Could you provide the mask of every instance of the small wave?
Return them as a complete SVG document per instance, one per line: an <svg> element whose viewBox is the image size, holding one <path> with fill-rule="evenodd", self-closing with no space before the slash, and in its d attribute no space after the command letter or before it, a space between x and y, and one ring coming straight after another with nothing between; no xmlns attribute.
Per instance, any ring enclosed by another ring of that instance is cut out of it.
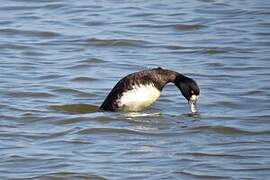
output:
<svg viewBox="0 0 270 180"><path fill-rule="evenodd" d="M78 69L86 69L92 67L93 67L94 64L97 64L107 62L101 59L95 58L89 58L91 59L81 60L80 60L73 64L69 65L66 67L64 68L73 69L71 70Z"/></svg>
<svg viewBox="0 0 270 180"><path fill-rule="evenodd" d="M168 46L163 46L166 48L170 50L181 50L186 49L186 47L177 45L166 45Z"/></svg>
<svg viewBox="0 0 270 180"><path fill-rule="evenodd" d="M68 140L64 140L65 143L78 144L78 145L81 144L93 144L95 143L88 140L75 139L71 139L71 141L69 138Z"/></svg>
<svg viewBox="0 0 270 180"><path fill-rule="evenodd" d="M77 114L84 113L94 113L99 111L99 107L95 105L83 104L70 104L66 105L55 105L49 106L49 108L54 110L68 113L73 113Z"/></svg>
<svg viewBox="0 0 270 180"><path fill-rule="evenodd" d="M208 54L219 54L226 53L229 51L223 48L205 48L207 49L203 49L202 52Z"/></svg>
<svg viewBox="0 0 270 180"><path fill-rule="evenodd" d="M63 88L65 87L61 88L57 88L57 87L53 89L53 92L64 94L72 94L81 96L86 97L91 97L95 96L95 95L91 93L85 92L78 90L70 88Z"/></svg>
<svg viewBox="0 0 270 180"><path fill-rule="evenodd" d="M266 96L267 94L267 92L260 90L250 90L246 92L244 92L240 95L245 96Z"/></svg>
<svg viewBox="0 0 270 180"><path fill-rule="evenodd" d="M193 172L186 170L185 170L181 172L173 172L177 175L181 175L181 178L186 177L186 179L192 178L193 180L193 178L198 179L228 179L228 177L227 176L211 175L206 175Z"/></svg>
<svg viewBox="0 0 270 180"><path fill-rule="evenodd" d="M147 17L156 16L156 13L148 12L143 12L139 13L134 13L129 15L129 17L145 17L143 18Z"/></svg>
<svg viewBox="0 0 270 180"><path fill-rule="evenodd" d="M150 43L142 40L120 39L105 39L91 38L86 40L88 44L96 46L111 47L145 47L145 46Z"/></svg>
<svg viewBox="0 0 270 180"><path fill-rule="evenodd" d="M256 66L247 66L239 67L231 66L229 67L223 67L222 70L227 71L261 71L270 69L268 67Z"/></svg>
<svg viewBox="0 0 270 180"><path fill-rule="evenodd" d="M179 30L185 31L190 30L196 30L201 29L207 27L207 26L199 24L177 24L173 26L176 28L174 29Z"/></svg>
<svg viewBox="0 0 270 180"><path fill-rule="evenodd" d="M157 133L152 133L140 131L130 130L132 129L115 128L87 128L82 130L81 130L77 133L82 134L132 134L136 135L134 134L141 135L154 135Z"/></svg>
<svg viewBox="0 0 270 180"><path fill-rule="evenodd" d="M79 115L79 117L75 116L77 117L72 117L61 119L61 118L54 121L53 120L53 124L60 125L66 125L79 123L85 121L89 121L89 117L88 116L86 117L82 117L82 115ZM61 106L53 105L55 106L50 106L49 108L59 111L62 111L62 107Z"/></svg>
<svg viewBox="0 0 270 180"><path fill-rule="evenodd" d="M37 179L88 179L103 180L107 180L107 179L101 176L90 174L79 173L69 172L61 171L63 172L60 172L50 173L46 175L46 174L44 175L32 177L32 178Z"/></svg>
<svg viewBox="0 0 270 180"><path fill-rule="evenodd" d="M233 108L239 108L240 110L240 105L232 101L218 101L215 103L221 106Z"/></svg>
<svg viewBox="0 0 270 180"><path fill-rule="evenodd" d="M158 29L156 28L160 29L161 28L166 29L171 28L181 31L191 31L198 30L204 28L208 27L207 26L198 24L173 24L169 23L171 24L133 24L129 25L129 27L144 28L149 28Z"/></svg>
<svg viewBox="0 0 270 180"><path fill-rule="evenodd" d="M72 65L65 68L68 69L73 69L71 70L79 69L77 70L82 69L86 69L90 67L90 64L74 64L76 65Z"/></svg>
<svg viewBox="0 0 270 180"><path fill-rule="evenodd" d="M190 155L196 157L196 156L199 157L221 157L236 158L241 158L246 157L248 156L244 156L232 154L225 154L219 153L221 154L216 153L212 153L200 152L195 152L191 153L185 153L185 155Z"/></svg>
<svg viewBox="0 0 270 180"><path fill-rule="evenodd" d="M6 43L7 44L3 43L1 45L0 43L0 47L1 49L5 49L20 50L31 50L35 47L29 45L17 44L19 43L14 44Z"/></svg>
<svg viewBox="0 0 270 180"><path fill-rule="evenodd" d="M43 75L38 77L38 79L42 80L46 80L59 79L65 76L62 75L52 74L50 75Z"/></svg>
<svg viewBox="0 0 270 180"><path fill-rule="evenodd" d="M89 64L93 64L104 63L107 61L97 58L91 58L89 59L80 61L80 63Z"/></svg>
<svg viewBox="0 0 270 180"><path fill-rule="evenodd" d="M55 95L49 93L39 92L35 92L19 91L10 91L5 94L12 97L14 97L19 98L17 97L24 98L34 97L36 98L38 97L43 98L54 97Z"/></svg>
<svg viewBox="0 0 270 180"><path fill-rule="evenodd" d="M216 67L214 68L219 67L224 67L224 63L218 62L210 62L206 64L211 67Z"/></svg>
<svg viewBox="0 0 270 180"><path fill-rule="evenodd" d="M45 38L53 38L59 36L60 36L60 34L55 32L49 31L36 31L26 30L10 29L0 29L0 34L9 35L20 35L29 36Z"/></svg>
<svg viewBox="0 0 270 180"><path fill-rule="evenodd" d="M195 54L193 53L206 54L211 55L227 53L233 50L228 48L212 47L192 47L176 46L166 46L164 47L170 50L174 50L170 52L173 53L179 53L184 54L182 53L189 54Z"/></svg>
<svg viewBox="0 0 270 180"><path fill-rule="evenodd" d="M70 81L79 82L90 82L98 80L96 78L86 77L77 77L75 78L74 78Z"/></svg>
<svg viewBox="0 0 270 180"><path fill-rule="evenodd" d="M198 132L202 131L206 131L218 133L222 134L233 135L251 135L266 134L270 134L270 131L255 131L243 130L239 128L234 127L220 126L199 126L201 127L196 127L191 129Z"/></svg>

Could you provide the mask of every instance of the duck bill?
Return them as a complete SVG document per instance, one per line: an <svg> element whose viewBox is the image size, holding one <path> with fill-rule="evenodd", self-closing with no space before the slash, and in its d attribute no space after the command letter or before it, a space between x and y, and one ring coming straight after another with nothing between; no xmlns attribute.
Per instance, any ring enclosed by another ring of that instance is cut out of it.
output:
<svg viewBox="0 0 270 180"><path fill-rule="evenodd" d="M189 101L188 100L190 107L192 113L197 113L198 112L197 107L196 103L197 105L198 96L194 95L192 95Z"/></svg>

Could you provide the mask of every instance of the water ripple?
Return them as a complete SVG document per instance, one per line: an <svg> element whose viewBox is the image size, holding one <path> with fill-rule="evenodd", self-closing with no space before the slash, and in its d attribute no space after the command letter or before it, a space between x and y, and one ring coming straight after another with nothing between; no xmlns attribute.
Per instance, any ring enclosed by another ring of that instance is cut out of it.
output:
<svg viewBox="0 0 270 180"><path fill-rule="evenodd" d="M174 173L181 176L181 177L201 179L226 179L230 178L228 176L224 176L212 175L213 176L209 175L205 175L191 172L192 171L186 170L182 172L176 172Z"/></svg>
<svg viewBox="0 0 270 180"><path fill-rule="evenodd" d="M133 135L131 134L138 135L158 135L155 133L145 132L132 130L130 129L114 128L89 128L81 130L77 133L81 134L85 135L85 134L89 135L90 134L126 134Z"/></svg>
<svg viewBox="0 0 270 180"><path fill-rule="evenodd" d="M58 172L57 172L41 176L36 176L32 178L43 179L67 179L65 178L72 179L89 179L102 180L106 180L108 179L101 176L91 174L77 173L65 171L60 171Z"/></svg>
<svg viewBox="0 0 270 180"><path fill-rule="evenodd" d="M139 47L141 48L146 46L151 43L148 42L143 40L121 39L105 39L91 38L86 40L89 45L99 46L104 47L135 47Z"/></svg>
<svg viewBox="0 0 270 180"><path fill-rule="evenodd" d="M176 30L182 30L180 31L187 30L196 30L204 28L208 27L207 26L198 24L176 24L175 27Z"/></svg>
<svg viewBox="0 0 270 180"><path fill-rule="evenodd" d="M91 97L95 96L95 95L88 92L85 92L71 88L59 87L53 87L53 90L52 91L56 93L65 94L78 95L82 97Z"/></svg>
<svg viewBox="0 0 270 180"><path fill-rule="evenodd" d="M49 31L35 31L37 30L33 31L27 30L9 29L0 29L0 34L11 36L16 36L20 35L23 36L27 36L43 38L54 38L58 36L60 36L60 34L55 32Z"/></svg>
<svg viewBox="0 0 270 180"><path fill-rule="evenodd" d="M232 135L265 135L270 134L270 131L266 130L267 131L253 131L245 130L238 128L234 127L218 126L199 126L191 129L195 132L199 132L203 131L212 132L223 134Z"/></svg>
<svg viewBox="0 0 270 180"><path fill-rule="evenodd" d="M35 92L19 91L10 91L5 94L8 96L19 98L30 98L28 97L35 98L45 98L54 97L54 95L50 93L44 92Z"/></svg>
<svg viewBox="0 0 270 180"><path fill-rule="evenodd" d="M86 77L76 77L72 79L72 81L79 82L90 82L98 80L96 78Z"/></svg>

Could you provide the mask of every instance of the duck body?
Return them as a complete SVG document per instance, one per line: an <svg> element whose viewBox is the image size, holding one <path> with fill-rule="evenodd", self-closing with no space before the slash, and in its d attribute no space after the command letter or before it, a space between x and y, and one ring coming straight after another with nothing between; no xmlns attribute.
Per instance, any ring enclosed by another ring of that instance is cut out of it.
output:
<svg viewBox="0 0 270 180"><path fill-rule="evenodd" d="M140 111L144 109L154 103L159 97L161 93L160 92L153 84L154 83L148 83L150 84L142 85L134 85L132 88L132 89L122 93L122 95L118 101L118 107L120 107L120 109L118 110L131 111Z"/></svg>
<svg viewBox="0 0 270 180"><path fill-rule="evenodd" d="M130 74L121 79L115 86L108 95L100 107L100 109L108 111L140 111L148 107L154 103L160 96L161 92L163 88L167 83L171 82L175 83L179 77L186 77L176 72L166 69L158 68L153 68L155 69L150 69L137 72Z"/></svg>

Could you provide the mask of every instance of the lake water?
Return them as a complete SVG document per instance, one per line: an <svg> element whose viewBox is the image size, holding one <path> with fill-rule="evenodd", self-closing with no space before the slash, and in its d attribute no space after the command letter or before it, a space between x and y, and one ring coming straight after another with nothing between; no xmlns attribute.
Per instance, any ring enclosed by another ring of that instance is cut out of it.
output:
<svg viewBox="0 0 270 180"><path fill-rule="evenodd" d="M0 173L0 179L172 179L267 179L270 175L270 22L270 1L258 0L231 1L227 0L203 0L179 1L175 0L151 1L137 0L131 1L113 0L109 1L17 0L2 0L0 10ZM177 88L172 85L166 86L159 100L150 108L140 113L117 113L96 111L96 107L100 105L110 90L121 77L133 72L159 66L177 71L196 79L201 89L201 95L198 103L200 115L191 116L187 103Z"/></svg>

